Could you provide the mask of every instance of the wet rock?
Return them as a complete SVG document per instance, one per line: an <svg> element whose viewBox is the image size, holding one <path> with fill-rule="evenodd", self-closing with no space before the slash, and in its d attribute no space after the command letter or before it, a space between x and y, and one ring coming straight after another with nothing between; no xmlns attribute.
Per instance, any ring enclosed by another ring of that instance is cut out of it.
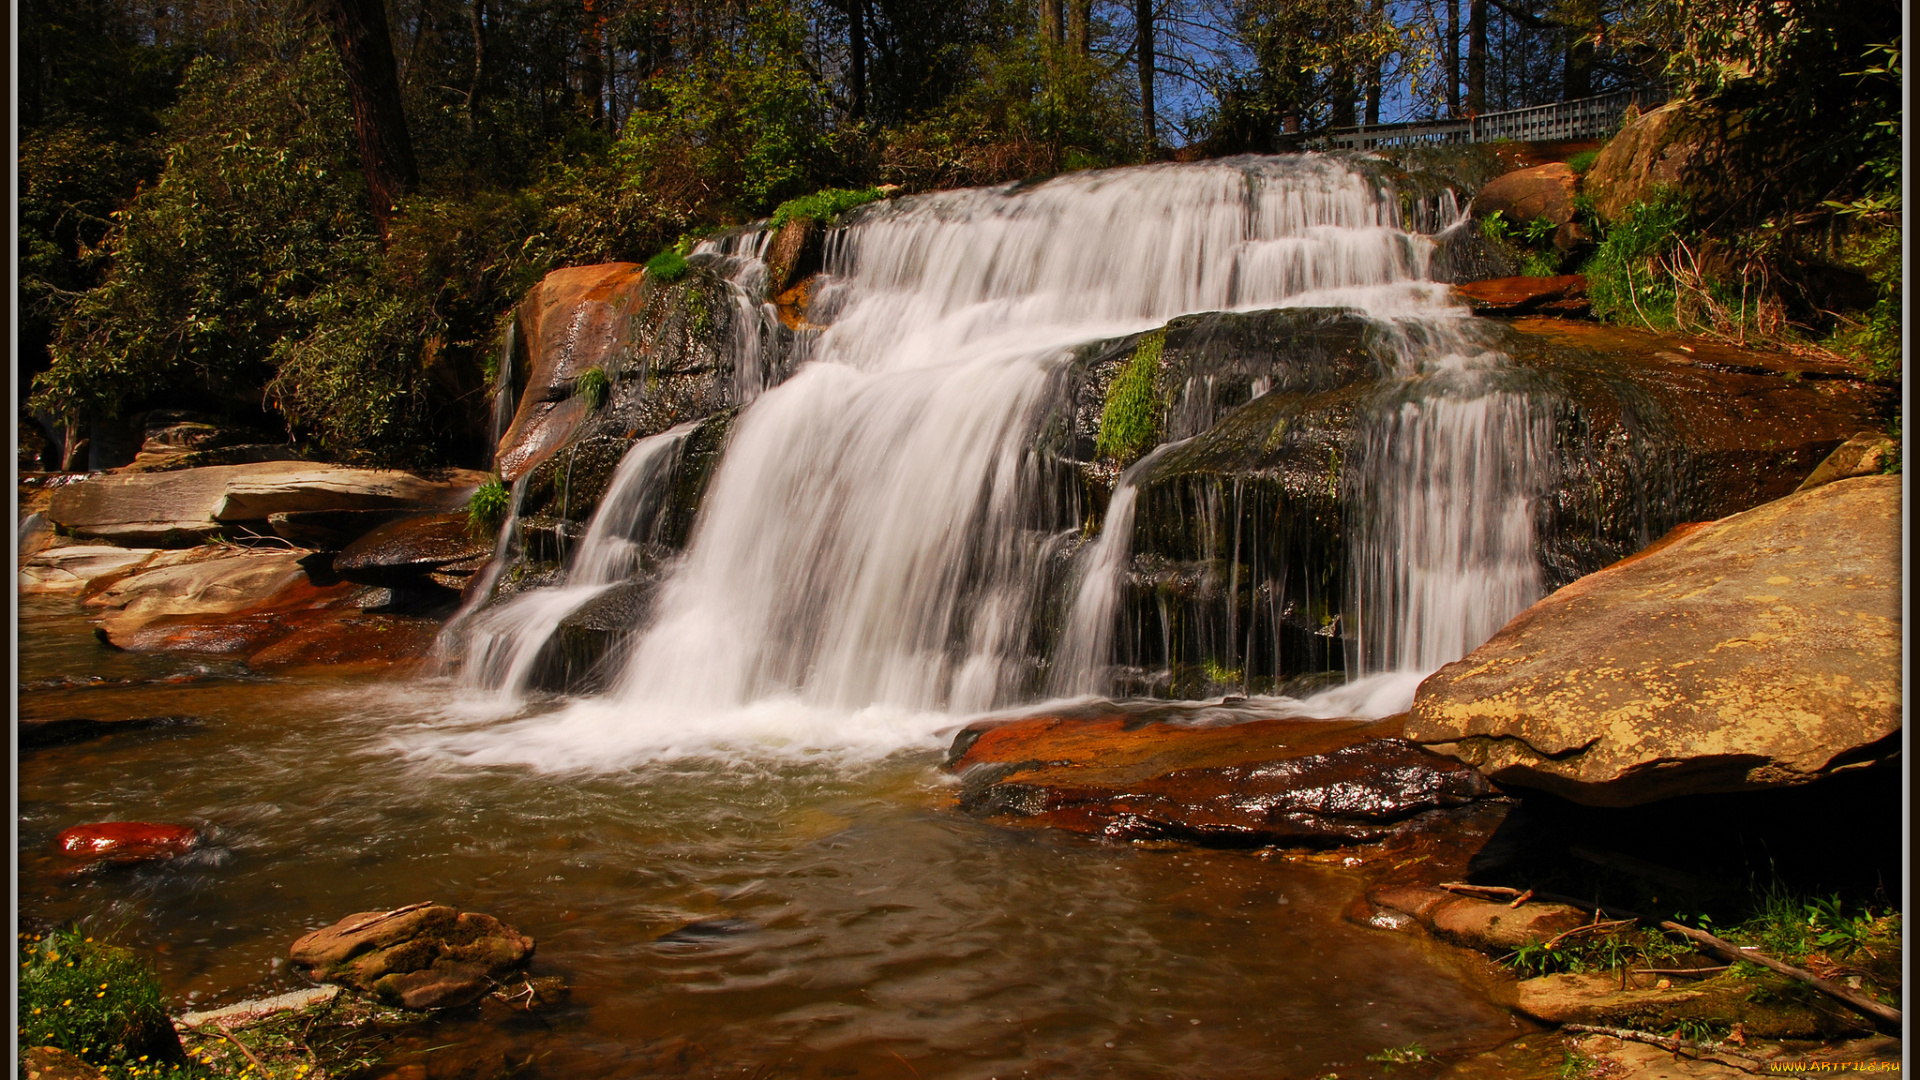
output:
<svg viewBox="0 0 1920 1080"><path fill-rule="evenodd" d="M293 601L298 595L314 589L299 561L308 553L301 551L205 548L180 553L177 559L152 558L141 566L141 572L121 578L88 599L84 605L98 614L97 621L114 644L124 647L136 632L164 619L231 615Z"/></svg>
<svg viewBox="0 0 1920 1080"><path fill-rule="evenodd" d="M1117 716L1093 719L1045 717L970 725L957 736L948 766L961 775L960 808L967 813L1015 824L1049 827L1125 840L1178 839L1228 846L1345 844L1382 838L1425 811L1460 806L1491 793L1482 777L1398 740L1398 721L1257 720L1221 727L1194 727Z"/></svg>
<svg viewBox="0 0 1920 1080"><path fill-rule="evenodd" d="M524 967L534 953L534 941L488 915L462 912L445 905L417 904L387 912L362 912L299 938L290 949L290 961L317 981L332 982L369 992L384 1002L417 1011L469 1005Z"/></svg>
<svg viewBox="0 0 1920 1080"><path fill-rule="evenodd" d="M766 257L767 270L766 293L768 298L778 297L799 281L820 269L825 228L812 218L801 216L789 219L774 235L768 246Z"/></svg>
<svg viewBox="0 0 1920 1080"><path fill-rule="evenodd" d="M501 476L510 483L566 443L588 411L583 400L572 393L573 382L586 370L597 367L615 377L630 339L631 314L640 307L644 268L636 263L610 263L560 269L548 274L520 304L515 316L527 373L515 415L498 448L495 462Z"/></svg>
<svg viewBox="0 0 1920 1080"><path fill-rule="evenodd" d="M483 998L483 1019L502 1019L518 1013L539 1012L565 1003L570 997L571 989L561 977L553 976L512 978Z"/></svg>
<svg viewBox="0 0 1920 1080"><path fill-rule="evenodd" d="M1564 317L1579 317L1590 313L1585 275L1574 274L1545 277L1508 277L1455 285L1455 292L1469 304L1477 315L1498 316L1527 315L1554 315Z"/></svg>
<svg viewBox="0 0 1920 1080"><path fill-rule="evenodd" d="M188 716L152 716L110 720L104 720L82 717L66 717L55 719L23 717L16 722L20 748L28 749L77 743L124 731L138 731L190 727L200 724L199 718Z"/></svg>
<svg viewBox="0 0 1920 1080"><path fill-rule="evenodd" d="M72 545L45 549L30 555L22 561L18 576L19 590L22 594L81 594L103 588L133 573L147 563L157 550L152 548L125 548L108 545Z"/></svg>
<svg viewBox="0 0 1920 1080"><path fill-rule="evenodd" d="M308 465L267 476L244 476L231 479L211 515L220 522L266 521L274 514L323 511L415 509L446 510L463 507L474 492L487 478L487 474L455 468L429 478L404 471L327 465Z"/></svg>
<svg viewBox="0 0 1920 1080"><path fill-rule="evenodd" d="M1807 491L1838 480L1881 474L1896 457L1900 447L1894 439L1880 432L1864 431L1854 435L1824 459L1800 486L1796 491Z"/></svg>
<svg viewBox="0 0 1920 1080"><path fill-rule="evenodd" d="M1666 978L1667 988L1658 987L1656 976L1628 974L1625 987L1620 972L1577 974L1559 974L1523 980L1513 986L1511 1006L1523 1014L1554 1025L1573 1023L1662 1032L1690 1023L1738 1023L1748 1037L1774 1039L1828 1038L1873 1030L1864 1019L1843 1011L1812 1008L1772 977L1757 979L1725 974L1702 980Z"/></svg>
<svg viewBox="0 0 1920 1080"><path fill-rule="evenodd" d="M1550 163L1507 173L1486 184L1473 198L1472 213L1475 218L1486 218L1498 213L1511 223L1523 224L1544 218L1557 227L1568 223L1573 217L1573 196L1578 177L1565 163Z"/></svg>
<svg viewBox="0 0 1920 1080"><path fill-rule="evenodd" d="M332 561L332 571L348 581L385 586L407 584L450 564L490 557L494 545L490 538L474 536L465 513L412 515L398 518L375 528L339 552Z"/></svg>
<svg viewBox="0 0 1920 1080"><path fill-rule="evenodd" d="M1548 903L1526 903L1515 909L1508 904L1476 899L1433 887L1410 885L1377 888L1369 891L1366 899L1377 907L1407 915L1437 935L1454 943L1492 953L1505 953L1530 941L1543 942L1589 921L1587 914L1568 905Z"/></svg>
<svg viewBox="0 0 1920 1080"><path fill-rule="evenodd" d="M1697 792L1728 792L1801 784L1896 754L1901 723L1900 479L1861 476L1802 492L1693 531L1660 550L1581 579L1529 608L1478 650L1423 681L1407 723L1407 738L1470 763L1500 783L1538 788L1590 806L1628 806Z"/></svg>
<svg viewBox="0 0 1920 1080"><path fill-rule="evenodd" d="M338 551L380 526L397 519L423 513L412 510L387 509L383 510L336 510L275 513L268 516L268 525L274 534L298 546L318 551Z"/></svg>
<svg viewBox="0 0 1920 1080"><path fill-rule="evenodd" d="M202 837L196 828L173 824L141 822L104 822L72 827L60 833L55 841L55 849L67 857L86 862L134 863L167 859L186 854L199 846Z"/></svg>
<svg viewBox="0 0 1920 1080"><path fill-rule="evenodd" d="M356 669L382 670L425 661L431 656L442 625L441 620L427 616L341 611L295 625L285 634L245 655L248 667L257 670L323 669L334 674Z"/></svg>
<svg viewBox="0 0 1920 1080"><path fill-rule="evenodd" d="M76 1055L56 1047L29 1048L22 1053L21 1074L26 1080L107 1080L105 1072Z"/></svg>

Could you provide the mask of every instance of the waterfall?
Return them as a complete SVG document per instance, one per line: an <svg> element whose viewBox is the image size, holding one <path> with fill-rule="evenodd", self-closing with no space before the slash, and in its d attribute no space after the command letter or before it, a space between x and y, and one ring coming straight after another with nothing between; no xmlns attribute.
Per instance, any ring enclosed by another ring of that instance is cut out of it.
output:
<svg viewBox="0 0 1920 1080"><path fill-rule="evenodd" d="M500 444L512 422L516 404L513 391L513 362L517 339L517 320L509 320L498 358L494 387L489 439L490 452L497 456Z"/></svg>
<svg viewBox="0 0 1920 1080"><path fill-rule="evenodd" d="M696 425L692 422L635 442L623 456L560 585L526 591L474 618L466 628L460 680L466 688L493 691L512 701L525 692L544 649L563 620L632 574L638 566L638 540L656 532L665 490L681 445ZM505 564L504 552L497 552L492 567Z"/></svg>
<svg viewBox="0 0 1920 1080"><path fill-rule="evenodd" d="M607 695L462 747L465 757L593 768L609 754L670 754L702 739L816 747L900 743L879 726L999 707L1047 692L1102 692L1136 492L1124 481L1111 499L1102 536L1082 547L1063 640L1049 666L1043 613L1062 547L1074 545L1087 515L1062 500L1036 447L1036 432L1077 347L1154 329L1185 313L1291 307L1356 309L1398 343L1406 400L1375 433L1379 445L1347 479L1349 496L1368 506L1354 591L1365 614L1366 670L1427 669L1473 646L1539 591L1529 529L1539 470L1510 458L1546 457L1532 404L1499 386L1500 358L1474 346L1464 310L1428 275L1434 240L1404 227L1395 195L1335 158L1291 155L1074 173L1032 185L934 193L872 205L829 238L809 317L829 324L804 345L790 377L761 391L737 417L688 542ZM718 262L758 327L768 314L752 271L768 240L764 230L701 245L694 257ZM736 370L764 371L762 338L736 327ZM1370 712L1405 706L1398 691L1365 699ZM1458 207L1444 199L1420 216L1449 220ZM489 687L512 683L510 671L479 676Z"/></svg>

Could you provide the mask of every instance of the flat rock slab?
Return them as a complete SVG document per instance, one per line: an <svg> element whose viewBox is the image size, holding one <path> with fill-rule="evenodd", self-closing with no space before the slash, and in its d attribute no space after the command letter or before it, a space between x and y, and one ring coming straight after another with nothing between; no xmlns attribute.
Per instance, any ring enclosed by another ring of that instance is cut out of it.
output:
<svg viewBox="0 0 1920 1080"><path fill-rule="evenodd" d="M1470 763L1498 782L1546 790L1586 805L1630 806L1684 794L1749 790L1806 783L1839 769L1872 763L1897 751L1901 719L1901 482L1897 476L1840 480L1692 530L1661 548L1587 576L1536 603L1468 657L1442 668L1422 683L1406 723L1406 738Z"/></svg>
<svg viewBox="0 0 1920 1080"><path fill-rule="evenodd" d="M166 471L99 475L54 489L46 512L49 519L79 536L122 544L184 545L217 535L236 522L265 522L272 514L319 510L450 509L464 504L486 475L468 470L452 470L433 479L395 470L368 469L295 461L272 461Z"/></svg>
<svg viewBox="0 0 1920 1080"><path fill-rule="evenodd" d="M1265 719L1224 726L1198 727L1120 716L1093 718L1042 717L971 725L958 735L948 765L961 775L960 808L970 814L1014 824L1048 827L1124 840L1174 839L1229 846L1346 844L1383 838L1423 812L1464 805L1491 792L1479 774L1398 739L1398 721Z"/></svg>
<svg viewBox="0 0 1920 1080"><path fill-rule="evenodd" d="M1843 1011L1811 1007L1781 982L1761 981L1723 974L1708 979L1656 978L1646 974L1629 975L1625 987L1618 972L1561 973L1520 981L1511 988L1513 1009L1551 1025L1574 1023L1657 1032L1669 1031L1688 1022L1738 1023L1749 1037L1775 1039L1829 1038L1872 1031L1863 1018Z"/></svg>
<svg viewBox="0 0 1920 1080"><path fill-rule="evenodd" d="M129 647L134 633L165 618L229 615L292 602L296 593L314 589L299 561L309 553L301 551L211 548L177 553L177 558L148 560L137 573L122 578L89 598L83 605L97 614L99 624L116 646Z"/></svg>
<svg viewBox="0 0 1920 1080"><path fill-rule="evenodd" d="M333 560L332 571L349 580L378 585L397 584L447 565L491 556L494 545L490 537L475 538L466 513L413 515L383 523L341 550Z"/></svg>
<svg viewBox="0 0 1920 1080"><path fill-rule="evenodd" d="M125 863L162 860L185 854L199 846L202 837L197 829L182 825L146 822L102 822L72 827L60 833L55 839L55 847L62 855L87 862L106 862Z"/></svg>
<svg viewBox="0 0 1920 1080"><path fill-rule="evenodd" d="M299 938L290 949L290 962L316 979L370 992L384 1002L414 1011L469 1005L525 966L533 954L534 941L489 915L461 912L450 906L429 903L412 905L387 912L361 912Z"/></svg>
<svg viewBox="0 0 1920 1080"><path fill-rule="evenodd" d="M1454 285L1454 292L1469 304L1476 315L1499 316L1536 315L1581 316L1590 313L1586 276L1577 274L1542 277L1504 277Z"/></svg>
<svg viewBox="0 0 1920 1080"><path fill-rule="evenodd" d="M133 573L147 563L158 549L148 548L126 548L102 543L54 547L37 552L23 560L18 573L19 591L23 594L83 594Z"/></svg>
<svg viewBox="0 0 1920 1080"><path fill-rule="evenodd" d="M1545 941L1590 921L1585 913L1571 906L1554 903L1528 903L1515 908L1508 904L1477 899L1428 886L1409 885L1375 888L1367 894L1368 901L1382 908L1407 915L1437 935L1462 945L1490 952L1507 952L1529 941Z"/></svg>

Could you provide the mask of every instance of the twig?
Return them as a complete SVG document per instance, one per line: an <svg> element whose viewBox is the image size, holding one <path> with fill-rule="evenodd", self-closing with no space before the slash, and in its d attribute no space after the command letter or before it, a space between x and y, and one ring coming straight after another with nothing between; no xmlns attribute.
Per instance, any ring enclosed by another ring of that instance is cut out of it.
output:
<svg viewBox="0 0 1920 1080"><path fill-rule="evenodd" d="M1697 968L1673 969L1657 969L1653 968L1633 969L1634 973L1665 975L1699 976L1726 971L1730 969L1731 965L1721 965Z"/></svg>
<svg viewBox="0 0 1920 1080"><path fill-rule="evenodd" d="M269 1075L267 1067L263 1062L222 1023L216 1021L214 1025L221 1035L236 1046L261 1072L263 1076Z"/></svg>
<svg viewBox="0 0 1920 1080"><path fill-rule="evenodd" d="M1561 1026L1564 1031L1608 1036L1625 1041L1635 1041L1660 1047L1676 1053L1688 1052L1700 1055L1711 1055L1714 1059L1752 1073L1768 1072L1767 1062L1731 1052L1714 1045L1628 1029L1569 1023Z"/></svg>
<svg viewBox="0 0 1920 1080"><path fill-rule="evenodd" d="M1508 906L1516 909L1521 906L1533 897L1534 893L1532 889L1528 889L1512 900Z"/></svg>
<svg viewBox="0 0 1920 1080"><path fill-rule="evenodd" d="M1664 919L1658 925L1688 938L1712 952L1731 960L1746 960L1804 982L1860 1012L1897 1027L1902 1023L1902 1012L1846 987L1832 983L1800 968L1789 965L1753 950L1742 949L1706 932Z"/></svg>
<svg viewBox="0 0 1920 1080"><path fill-rule="evenodd" d="M1613 929L1632 924L1638 920L1630 919L1598 921L1573 928L1563 932L1548 940L1543 947L1550 949L1568 938L1586 933L1598 932Z"/></svg>
<svg viewBox="0 0 1920 1080"><path fill-rule="evenodd" d="M1479 895L1490 898L1506 899L1523 895L1522 890L1505 887L1474 885L1462 882L1440 883L1439 888L1468 895Z"/></svg>

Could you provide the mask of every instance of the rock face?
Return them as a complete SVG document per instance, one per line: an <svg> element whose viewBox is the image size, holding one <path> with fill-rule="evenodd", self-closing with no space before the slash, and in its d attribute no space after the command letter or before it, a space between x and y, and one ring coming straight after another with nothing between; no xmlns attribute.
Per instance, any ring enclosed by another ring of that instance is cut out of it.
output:
<svg viewBox="0 0 1920 1080"><path fill-rule="evenodd" d="M392 1005L418 1010L455 1007L476 1001L498 983L522 969L532 956L535 942L489 915L461 912L446 905L418 904L388 912L362 912L299 938L290 949L290 961L318 981L333 982L369 992Z"/></svg>
<svg viewBox="0 0 1920 1080"><path fill-rule="evenodd" d="M1407 738L1471 763L1500 783L1539 788L1591 806L1628 806L1686 793L1736 791L1806 783L1835 771L1872 763L1897 752L1901 722L1900 479L1862 476L1828 484L1701 527L1660 549L1583 578L1535 604L1469 657L1441 669L1422 684L1407 722Z"/></svg>
<svg viewBox="0 0 1920 1080"><path fill-rule="evenodd" d="M473 537L466 514L423 514L404 517L384 523L341 550L332 561L332 571L347 580L374 585L406 585L436 574L452 574L448 567L463 569L462 579L492 554L493 544L488 540Z"/></svg>
<svg viewBox="0 0 1920 1080"><path fill-rule="evenodd" d="M1546 219L1557 227L1567 224L1574 217L1573 197L1578 178L1569 166L1563 163L1551 163L1507 173L1486 184L1474 197L1472 211L1474 218L1486 218L1498 213L1511 223L1522 224L1538 219Z"/></svg>
<svg viewBox="0 0 1920 1080"><path fill-rule="evenodd" d="M960 808L971 814L1021 825L1052 827L1120 840L1179 839L1225 846L1276 844L1319 846L1377 839L1426 811L1460 806L1491 792L1479 775L1395 739L1396 721L1259 720L1220 727L1188 727L1116 716L1092 719L1045 717L968 726L957 737L948 766L961 774Z"/></svg>
<svg viewBox="0 0 1920 1080"><path fill-rule="evenodd" d="M201 843L197 829L182 825L142 822L108 822L76 826L59 833L54 846L63 855L88 862L128 863L167 859L193 851Z"/></svg>
<svg viewBox="0 0 1920 1080"><path fill-rule="evenodd" d="M485 476L467 470L456 470L433 480L405 472L289 461L279 461L155 472L102 475L55 489L47 511L48 518L79 536L127 544L189 545L237 528L267 534L270 515L297 511L388 509L447 509L463 505Z"/></svg>
<svg viewBox="0 0 1920 1080"><path fill-rule="evenodd" d="M19 572L19 591L24 594L67 593L83 593L103 587L138 570L155 555L157 548L125 548L108 545L70 545L39 551L24 560Z"/></svg>
<svg viewBox="0 0 1920 1080"><path fill-rule="evenodd" d="M1887 435L1872 431L1864 431L1854 435L1822 461L1797 490L1807 491L1838 480L1860 476L1877 475L1883 472L1899 452L1899 444Z"/></svg>
<svg viewBox="0 0 1920 1080"><path fill-rule="evenodd" d="M630 344L630 315L641 306L644 267L633 263L612 263L556 270L545 277L516 309L515 319L526 375L517 410L496 455L496 468L504 479L512 481L563 445L588 413L585 400L573 394L574 383L585 370L598 367L612 377L615 358Z"/></svg>
<svg viewBox="0 0 1920 1080"><path fill-rule="evenodd" d="M1480 900L1436 888L1415 885L1371 889L1366 899L1379 907L1409 915L1436 934L1458 944L1490 952L1507 952L1529 941L1543 942L1589 921L1586 913L1565 904L1529 903L1515 909L1508 904Z"/></svg>

